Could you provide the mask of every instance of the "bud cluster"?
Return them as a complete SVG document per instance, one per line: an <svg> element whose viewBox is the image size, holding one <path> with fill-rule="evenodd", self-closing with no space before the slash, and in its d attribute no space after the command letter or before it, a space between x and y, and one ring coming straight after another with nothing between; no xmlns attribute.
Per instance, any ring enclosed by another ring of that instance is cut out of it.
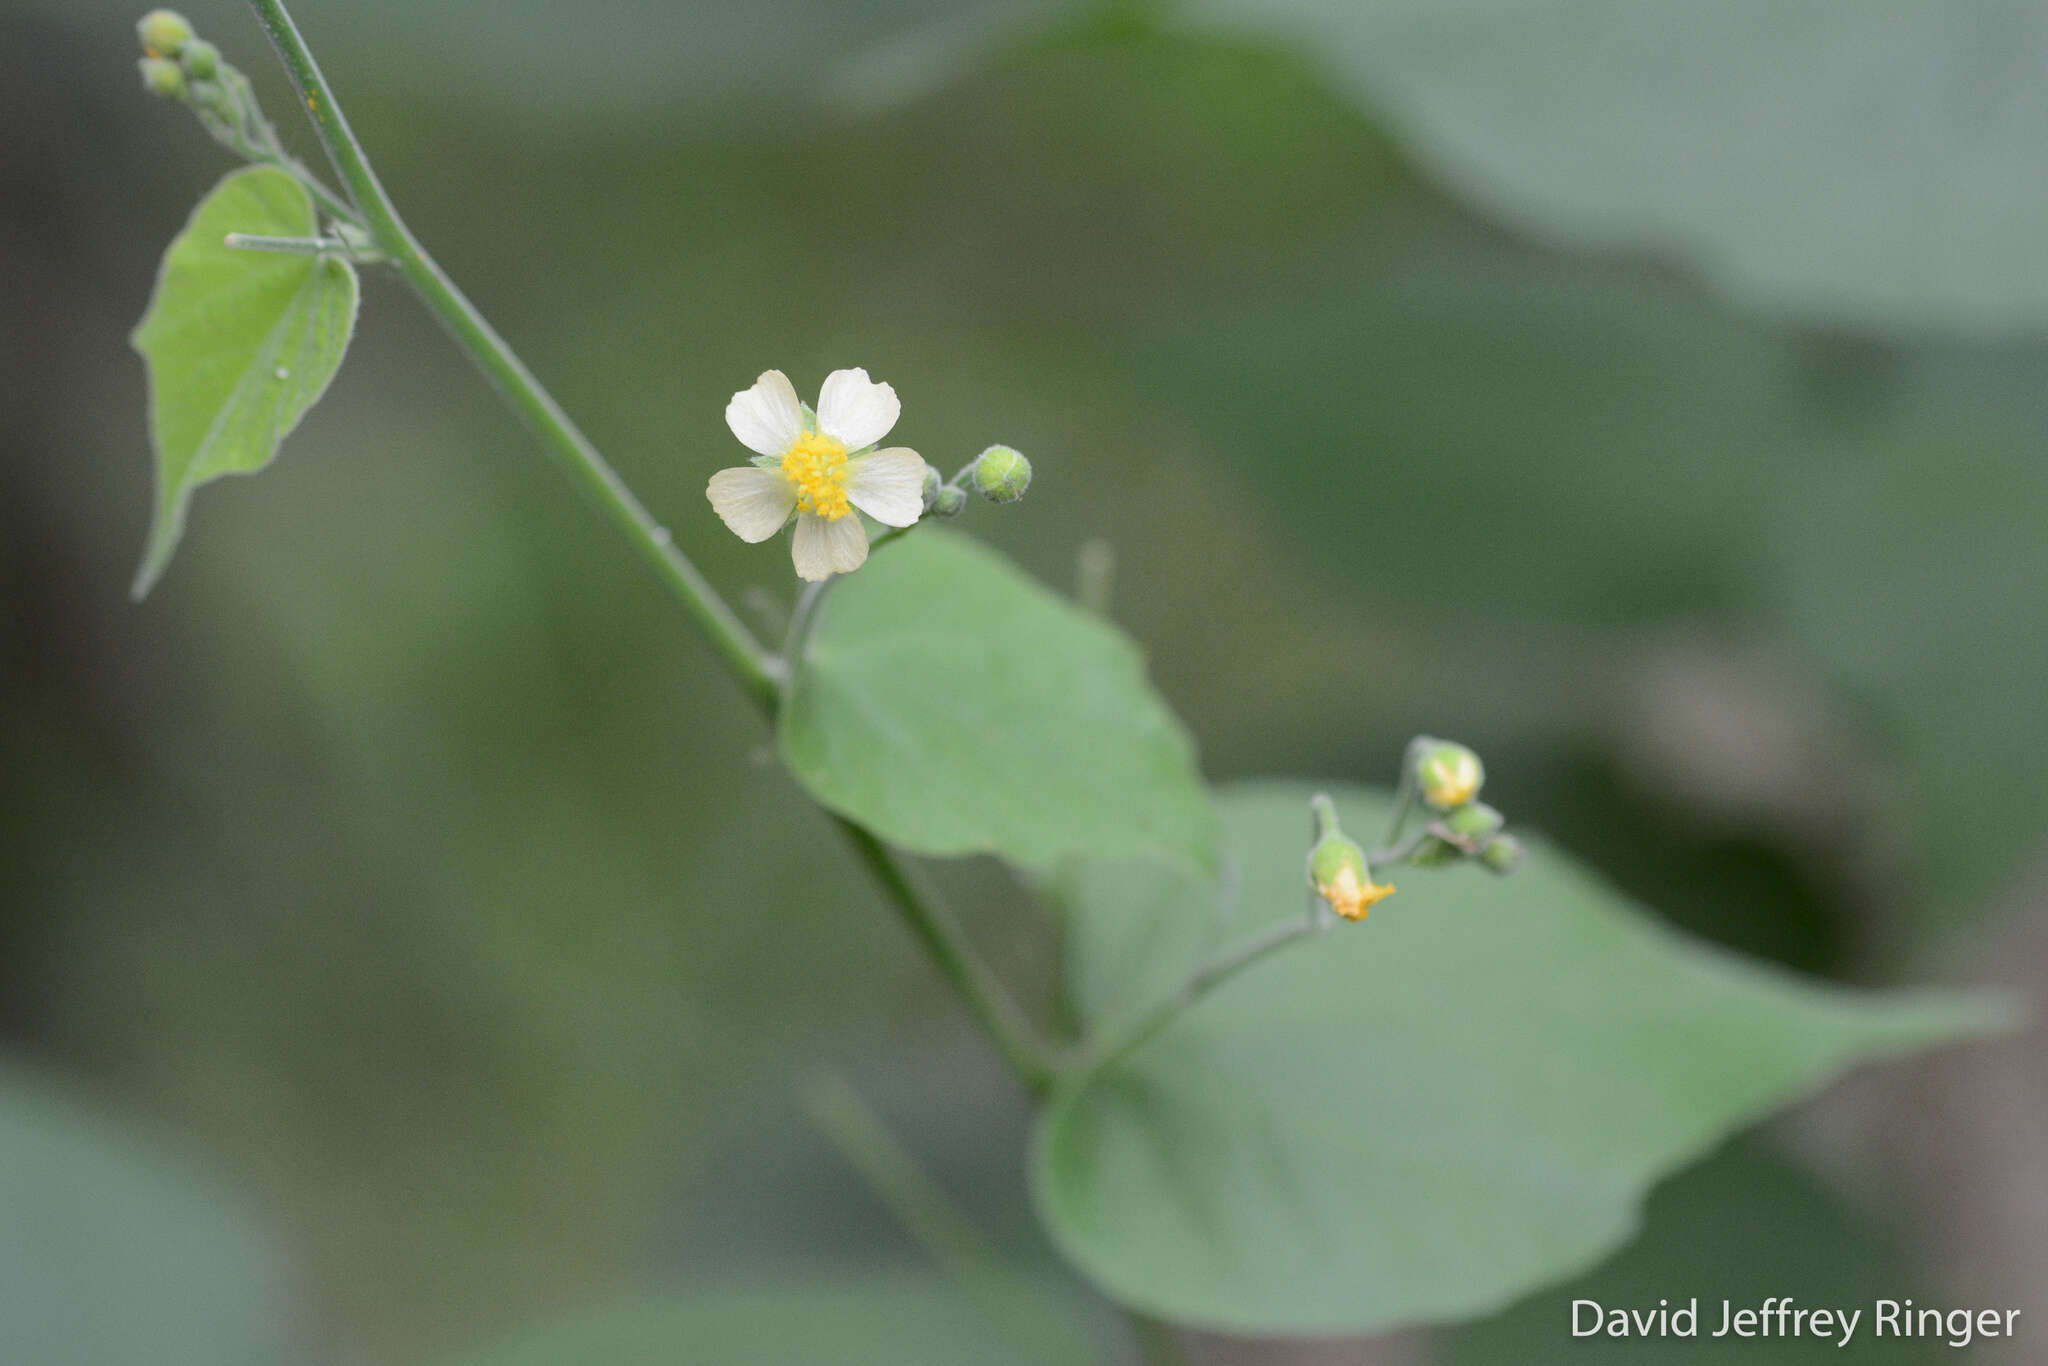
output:
<svg viewBox="0 0 2048 1366"><path fill-rule="evenodd" d="M927 515L942 518L956 517L965 507L968 483L990 503L1007 504L1020 500L1028 489L1033 473L1030 461L1019 452L1007 446L992 445L947 481L940 482L935 471L928 471L924 492L924 507Z"/></svg>
<svg viewBox="0 0 2048 1366"><path fill-rule="evenodd" d="M1485 777L1479 757L1466 745L1420 736L1409 746L1403 784L1412 783L1424 804L1437 814L1406 854L1405 862L1433 868L1472 859L1496 874L1506 875L1519 867L1525 852L1519 840L1503 832L1505 818L1493 807L1476 799Z"/></svg>
<svg viewBox="0 0 2048 1366"><path fill-rule="evenodd" d="M136 30L144 53L137 65L146 90L155 95L176 100L190 108L215 139L245 158L254 161L282 161L285 156L276 134L259 107L247 77L222 59L215 45L197 37L188 19L173 10L157 9L139 19Z"/></svg>

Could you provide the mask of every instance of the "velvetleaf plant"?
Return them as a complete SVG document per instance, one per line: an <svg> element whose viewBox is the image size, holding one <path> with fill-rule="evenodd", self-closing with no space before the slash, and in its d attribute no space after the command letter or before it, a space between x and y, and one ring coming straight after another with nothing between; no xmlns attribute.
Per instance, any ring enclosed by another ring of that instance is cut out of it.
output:
<svg viewBox="0 0 2048 1366"><path fill-rule="evenodd" d="M915 449L882 446L903 413L895 389L850 366L827 374L812 408L778 369L735 392L724 417L750 461L711 472L689 534L710 534L710 513L749 543L789 534L799 593L781 646L767 648L409 231L282 0L250 0L339 178L334 188L286 149L243 74L174 12L141 19L143 87L188 109L243 165L208 193L170 247L135 344L148 364L158 495L137 597L166 571L199 485L263 468L336 374L354 329L360 269L392 271L438 319L665 586L770 727L789 773L822 808L1038 1109L1027 1181L1051 1242L1122 1311L1148 1360L1174 1361L1176 1324L1268 1335L1360 1333L1475 1316L1576 1272L1628 1239L1649 1185L1843 1067L1974 1035L2003 1020L1991 1003L1937 994L1865 994L1802 983L1676 937L1555 851L1507 833L1472 749L1424 735L1407 748L1391 794L1294 780L1207 788L1185 731L1147 681L1138 649L1099 612L1043 590L994 552L946 526L970 500L1017 504L1034 476L1023 453L995 443L944 479ZM924 886L912 859L996 854L1049 894L1061 928L1060 1010L1018 999ZM1344 831L1344 817L1384 830L1370 850Z"/></svg>

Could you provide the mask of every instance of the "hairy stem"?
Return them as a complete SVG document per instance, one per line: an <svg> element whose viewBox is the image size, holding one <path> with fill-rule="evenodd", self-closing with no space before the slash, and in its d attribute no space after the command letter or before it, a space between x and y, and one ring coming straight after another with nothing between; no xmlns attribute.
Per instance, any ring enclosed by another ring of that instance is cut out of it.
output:
<svg viewBox="0 0 2048 1366"><path fill-rule="evenodd" d="M766 716L776 715L790 660L770 656L517 356L411 235L375 174L282 0L250 0L316 125L320 137L374 242L490 379L670 587ZM1028 1089L1041 1095L1054 1081L1055 1068L993 973L981 963L957 925L915 885L901 857L865 828L835 814L834 820L911 930ZM793 644L818 604L815 591L805 599Z"/></svg>
<svg viewBox="0 0 2048 1366"><path fill-rule="evenodd" d="M281 0L250 0L301 98L349 195L353 198L373 241L570 473L587 490L682 603L736 677L761 706L772 710L777 686L769 657L744 625L507 344L410 233L375 174L309 50Z"/></svg>

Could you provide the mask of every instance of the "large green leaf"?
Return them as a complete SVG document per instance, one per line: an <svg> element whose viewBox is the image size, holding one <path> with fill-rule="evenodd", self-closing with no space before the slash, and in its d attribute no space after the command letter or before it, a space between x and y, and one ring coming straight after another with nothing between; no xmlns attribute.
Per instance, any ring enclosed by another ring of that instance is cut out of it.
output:
<svg viewBox="0 0 2048 1366"><path fill-rule="evenodd" d="M1917 1297L1926 1279L1903 1272L1901 1258L1814 1179L1747 1145L1740 1145L1659 1188L1647 1202L1644 1237L1586 1277L1536 1294L1506 1313L1453 1334L1435 1359L1440 1366L1577 1366L1584 1362L1655 1366L1790 1366L1848 1358L1863 1366L1892 1366L1943 1359L1953 1350L1940 1338L1875 1337L1872 1305L1876 1299ZM1845 1349L1836 1336L1712 1337L1722 1326L1724 1300L1740 1311L1789 1294L1800 1307L1861 1311ZM1654 1312L1662 1301L1681 1311L1697 1299L1697 1336L1573 1336L1573 1301L1589 1298L1603 1308Z"/></svg>
<svg viewBox="0 0 2048 1366"><path fill-rule="evenodd" d="M1726 611L1755 558L1756 508L1830 436L1811 384L1811 360L1791 336L1719 314L1682 288L1612 268L1539 260L1493 243L1446 242L1417 231L1389 231L1337 248L1222 307L1189 306L1117 338L1118 350L1163 410L1265 505L1292 550L1334 583L1355 583L1382 602L1426 604L1431 613L1605 626Z"/></svg>
<svg viewBox="0 0 2048 1366"><path fill-rule="evenodd" d="M932 855L995 853L1038 867L1072 855L1163 858L1193 869L1213 867L1215 821L1184 730L1147 683L1139 651L1115 629L1035 585L998 555L951 531L928 527L884 549L826 596L799 665L779 737L791 770L818 800L909 849Z"/></svg>
<svg viewBox="0 0 2048 1366"><path fill-rule="evenodd" d="M1955 5L1938 0L1726 0L1713 4L1644 4L1628 0L1191 0L1184 13L1234 31L1272 35L1302 49L1363 106L1386 120L1425 167L1486 208L1556 243L1675 255L1741 298L1818 319L1948 329L2039 329L2048 316L2048 104L2038 98L2038 71L2048 56L2048 10L2030 0Z"/></svg>
<svg viewBox="0 0 2048 1366"><path fill-rule="evenodd" d="M287 1359L281 1288L266 1249L219 1191L184 1166L151 1150L18 1072L0 1066L0 1360L15 1366L276 1366Z"/></svg>
<svg viewBox="0 0 2048 1366"><path fill-rule="evenodd" d="M2041 461L2042 422L2009 413L1987 420L1980 414L1917 417L1862 453L1860 460L1812 472L1800 494L1774 508L1775 551L1760 578L1795 637L1856 699L1900 773L1900 814L1915 854L1911 891L1935 912L1923 922L1938 929L1955 926L2038 847L2048 795L2048 710L2041 706L2042 681L2048 678L2048 466Z"/></svg>
<svg viewBox="0 0 2048 1366"><path fill-rule="evenodd" d="M621 1366L625 1363L669 1362L694 1366L817 1366L821 1363L885 1363L894 1366L1082 1366L1070 1355L1048 1356L1036 1342L1022 1344L1008 1318L924 1278L875 1276L848 1283L735 1289L617 1307L542 1328L493 1347L467 1354L447 1366ZM1047 1314L1067 1312L1055 1300L1033 1297L1028 1307Z"/></svg>
<svg viewBox="0 0 2048 1366"><path fill-rule="evenodd" d="M1631 1236L1646 1187L1734 1130L1857 1061L1895 1055L1997 1026L1995 1005L1956 997L1859 994L1804 982L1683 939L1639 915L1600 882L1539 843L1515 878L1499 881L1470 869L1400 872L1400 892L1362 923L1293 949L1222 988L1118 1065L1058 1097L1041 1119L1034 1174L1041 1216L1066 1254L1118 1300L1178 1320L1253 1333L1363 1332L1479 1314L1583 1268ZM1188 969L1219 919L1215 891L1126 870L1080 879L1071 901L1071 1005L1090 1023L1118 1015ZM1308 787L1277 782L1236 788L1221 801L1234 935L1302 911ZM1379 796L1345 790L1338 801L1350 824L1371 831L1385 812Z"/></svg>
<svg viewBox="0 0 2048 1366"><path fill-rule="evenodd" d="M280 443L325 390L341 363L353 328L359 293L354 269L343 260L230 249L223 242L229 233L293 237L312 236L318 224L308 192L288 174L273 168L250 168L231 174L203 200L165 255L150 308L132 337L149 368L151 431L157 462L157 498L150 540L133 590L139 598L160 578L182 534L192 491L221 475L253 473L270 463Z"/></svg>

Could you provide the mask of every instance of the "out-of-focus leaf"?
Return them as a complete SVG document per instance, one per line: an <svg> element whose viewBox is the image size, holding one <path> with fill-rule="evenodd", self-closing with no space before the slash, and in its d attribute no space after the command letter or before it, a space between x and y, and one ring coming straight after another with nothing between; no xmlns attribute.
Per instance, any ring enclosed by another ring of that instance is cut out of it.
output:
<svg viewBox="0 0 2048 1366"><path fill-rule="evenodd" d="M446 1366L617 1366L630 1362L700 1363L704 1366L817 1366L821 1363L887 1363L891 1366L1055 1366L1055 1359L1010 1339L1001 1322L973 1302L928 1280L878 1276L848 1283L780 1286L718 1292L615 1308L539 1329L494 1347L464 1355ZM1067 1312L1053 1299L1034 1296L1031 1307L1047 1315ZM1056 1366L1077 1366L1068 1358L1058 1358Z"/></svg>
<svg viewBox="0 0 2048 1366"><path fill-rule="evenodd" d="M1112 627L1032 583L1001 557L948 530L921 528L836 585L820 606L779 728L782 752L796 776L818 800L909 849L934 856L994 852L1026 865L1045 865L1065 857L1162 858L1192 869L1214 868L1215 821L1186 733L1148 684L1137 648Z"/></svg>
<svg viewBox="0 0 2048 1366"><path fill-rule="evenodd" d="M1316 570L1391 601L1422 603L1439 619L1493 616L1606 626L1724 609L1746 581L1759 537L1755 508L1798 456L1826 437L1795 339L1724 317L1678 287L1613 269L1539 261L1501 248L1397 233L1342 251L1236 305L1189 307L1121 338L1118 347L1161 403L1160 423L1228 466Z"/></svg>
<svg viewBox="0 0 2048 1366"><path fill-rule="evenodd" d="M1073 6L1060 0L974 0L968 5L935 0L761 0L738 6L706 0L594 0L568 9L552 0L493 0L489 5L403 0L336 0L294 11L350 107L362 106L381 83L435 89L439 96L510 121L525 133L599 128L676 111L731 118L736 110L756 121L816 111L845 67L870 80L915 78L918 66L882 65L864 54L879 44L906 51L937 44L943 58L945 36L956 28L986 25L998 33L1032 26ZM184 5L203 35L223 44L242 41L250 68L262 44L238 6L213 0ZM14 0L14 8L113 25L132 21L136 7L119 0Z"/></svg>
<svg viewBox="0 0 2048 1366"><path fill-rule="evenodd" d="M1900 765L1910 837L1918 855L1914 890L1934 912L1927 925L1952 924L2039 844L2048 805L2048 713L2041 701L2048 660L2048 477L2040 432L1951 419L1946 426L1926 420L1850 460L1819 471L1773 512L1774 550L1766 583L1797 640L1856 698Z"/></svg>
<svg viewBox="0 0 2048 1366"><path fill-rule="evenodd" d="M230 174L203 200L164 257L154 297L132 340L150 370L150 428L157 461L157 501L149 543L133 589L139 598L160 578L182 534L192 490L222 475L254 473L270 463L282 441L323 393L339 367L353 330L359 292L353 268L343 260L229 249L223 240L230 233L292 237L314 236L318 223L310 195L290 174L260 166Z"/></svg>
<svg viewBox="0 0 2048 1366"><path fill-rule="evenodd" d="M1453 4L1414 0L1194 0L1182 11L1196 22L1273 37L1300 49L1366 108L1383 117L1422 163L1484 207L1554 243L1675 255L1745 302L1807 318L1878 326L1969 331L2038 330L2048 319L2048 109L2035 74L2048 56L2048 12L2028 0L2002 0L1959 7L1936 0L1883 0L1847 6L1816 0L1738 0L1708 5L1640 5L1627 0L1506 0Z"/></svg>
<svg viewBox="0 0 2048 1366"><path fill-rule="evenodd" d="M21 1366L279 1366L287 1357L280 1290L264 1247L223 1196L192 1171L141 1144L11 1068L0 1067L0 1361Z"/></svg>
<svg viewBox="0 0 2048 1366"><path fill-rule="evenodd" d="M1579 1281L1538 1294L1495 1319L1467 1328L1448 1340L1441 1366L1565 1366L1586 1360L1652 1366L1675 1362L1696 1366L1780 1366L1849 1358L1882 1366L1942 1359L1952 1350L1938 1339L1874 1337L1873 1304L1879 1297L1901 1300L1917 1293L1887 1248L1827 1191L1785 1163L1749 1149L1737 1149L1670 1181L1647 1201L1644 1236L1624 1252ZM1722 1325L1722 1302L1755 1310L1769 1297L1790 1295L1802 1309L1835 1308L1862 1313L1846 1348L1836 1338L1712 1336ZM1574 1337L1570 1328L1573 1300L1590 1298L1604 1307L1652 1312L1663 1302L1681 1311L1697 1298L1698 1337Z"/></svg>
<svg viewBox="0 0 2048 1366"><path fill-rule="evenodd" d="M1949 995L1866 995L1804 983L1663 931L1563 856L1538 843L1515 878L1399 869L1400 892L1363 922L1294 948L1218 991L1122 1061L1059 1097L1043 1116L1033 1171L1040 1212L1062 1250L1110 1294L1130 1305L1185 1322L1244 1332L1361 1333L1480 1314L1587 1266L1632 1235L1646 1188L1736 1129L1847 1066L1981 1033L2003 1022L1996 1003ZM1081 879L1069 910L1072 1006L1091 1023L1115 1016L1197 959L1216 915L1216 892L1190 884L1146 886L1127 869L1114 879ZM1236 935L1303 912L1308 787L1277 782L1233 788L1221 802ZM1369 832L1385 815L1381 797L1352 789L1338 798L1348 824Z"/></svg>

